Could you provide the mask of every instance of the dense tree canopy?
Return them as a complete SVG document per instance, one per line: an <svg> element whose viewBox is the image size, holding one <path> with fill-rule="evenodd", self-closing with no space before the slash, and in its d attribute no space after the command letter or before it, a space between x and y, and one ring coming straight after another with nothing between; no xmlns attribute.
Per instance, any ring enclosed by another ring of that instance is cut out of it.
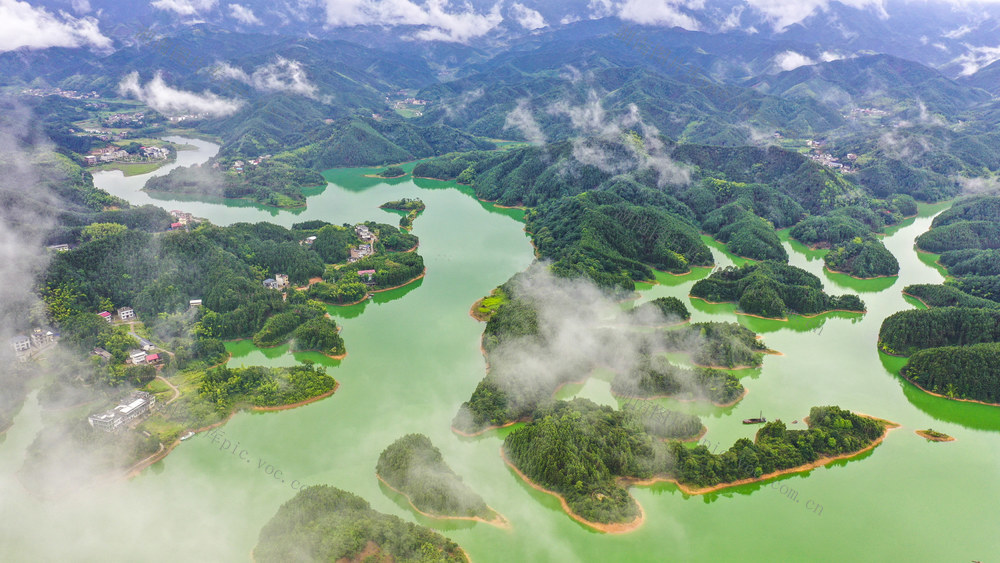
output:
<svg viewBox="0 0 1000 563"><path fill-rule="evenodd" d="M376 467L376 473L387 483L407 496L417 509L434 515L449 516L492 518L495 514L477 493L463 483L461 478L447 465L439 449L424 434L407 434L390 445L380 454Z"/></svg>
<svg viewBox="0 0 1000 563"><path fill-rule="evenodd" d="M816 276L796 267L774 262L760 262L737 267L729 267L713 272L711 276L695 283L691 290L691 295L712 302L736 302L743 312L777 319L788 313L810 315L832 310L842 310L864 312L864 303L855 295L830 296L822 291L822 284Z"/></svg>
<svg viewBox="0 0 1000 563"><path fill-rule="evenodd" d="M257 562L287 562L290 554L301 554L302 559L313 561L334 561L355 558L364 551L374 558L382 556L403 563L465 563L469 559L457 544L429 528L406 522L395 516L383 514L372 509L367 501L355 495L326 485L316 485L302 489L292 499L285 503L261 530L253 555ZM375 553L366 552L371 543L375 546Z"/></svg>

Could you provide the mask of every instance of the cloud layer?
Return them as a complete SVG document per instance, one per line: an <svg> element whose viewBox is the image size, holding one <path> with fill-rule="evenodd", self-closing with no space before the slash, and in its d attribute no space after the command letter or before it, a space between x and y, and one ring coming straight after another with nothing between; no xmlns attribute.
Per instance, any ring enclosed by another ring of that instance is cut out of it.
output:
<svg viewBox="0 0 1000 563"><path fill-rule="evenodd" d="M118 90L121 95L134 97L156 110L167 115L198 114L216 117L229 115L236 112L242 105L242 101L223 98L209 91L205 91L200 94L171 87L165 83L161 73L157 72L153 79L144 85L140 83L138 72L132 72L120 81Z"/></svg>
<svg viewBox="0 0 1000 563"><path fill-rule="evenodd" d="M258 90L265 92L284 92L297 94L314 99L318 99L318 88L310 82L301 63L278 56L275 62L258 67L250 74L243 70L224 63L216 67L213 72L216 78L231 79L242 82Z"/></svg>
<svg viewBox="0 0 1000 563"><path fill-rule="evenodd" d="M36 8L26 2L14 0L0 0L0 52L13 50L21 47L34 48L91 46L102 49L111 48L111 40L100 32L97 20L91 17L76 18L62 11L57 15L42 8Z"/></svg>
<svg viewBox="0 0 1000 563"><path fill-rule="evenodd" d="M478 13L469 5L454 6L447 0L425 0L422 4L409 0L326 0L326 21L328 26L337 27L364 25L413 25L426 27L414 35L417 39L462 42L484 35L501 23L503 18L500 12L500 3L495 4L488 13Z"/></svg>

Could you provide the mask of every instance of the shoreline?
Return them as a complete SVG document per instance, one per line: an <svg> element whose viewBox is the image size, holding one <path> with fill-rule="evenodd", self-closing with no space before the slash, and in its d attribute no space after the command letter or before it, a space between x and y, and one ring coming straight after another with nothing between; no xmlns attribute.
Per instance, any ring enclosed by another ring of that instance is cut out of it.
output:
<svg viewBox="0 0 1000 563"><path fill-rule="evenodd" d="M411 507L420 514L428 518L442 520L451 520L472 521L479 522L495 526L502 529L511 529L510 523L504 516L491 507L487 506L496 516L494 519L490 520L477 516L463 516L441 515L427 513L416 507L409 495L405 493L386 482L384 478L376 472L375 474L378 480L388 488L406 498Z"/></svg>
<svg viewBox="0 0 1000 563"><path fill-rule="evenodd" d="M905 291L901 291L901 294L916 300L928 309L932 309L933 308L922 299L921 298L909 293Z"/></svg>
<svg viewBox="0 0 1000 563"><path fill-rule="evenodd" d="M840 309L832 309L813 314L790 313L792 316L796 316L804 318L815 318L833 312L840 312L858 314L867 314L868 310L860 311L856 311ZM787 316L779 318L766 317L737 310L733 312L738 315L742 315L757 318L764 320L787 322L791 319ZM688 294L688 298L699 300L711 305L717 305L728 304L738 307L737 302L732 301L720 302L713 302L700 297Z"/></svg>
<svg viewBox="0 0 1000 563"><path fill-rule="evenodd" d="M349 303L329 303L324 301L323 303L332 306L345 307L357 305L365 302L374 294L401 288L425 277L427 269L425 267L424 271L418 276L402 284L387 288L375 290L371 290L361 299L357 301ZM337 360L342 358L333 358Z"/></svg>
<svg viewBox="0 0 1000 563"><path fill-rule="evenodd" d="M732 487L766 481L783 475L806 472L842 459L850 459L872 450L880 444L892 430L900 428L902 425L883 419L858 413L853 413L859 416L883 422L886 426L881 436L864 448L854 452L842 454L835 456L827 456L821 457L810 463L776 471L753 478L748 478L706 487L698 487L680 483L675 478L659 477L639 481L635 480L623 480L623 482L636 486L647 486L662 482L669 482L675 484L680 491L689 495L700 495L717 491ZM808 424L808 416L801 419Z"/></svg>
<svg viewBox="0 0 1000 563"><path fill-rule="evenodd" d="M498 208L505 209L513 209L525 211L528 210L528 207L522 205L518 206L509 206L500 204L495 200L489 200L477 197L476 198L478 201L491 204ZM459 184L462 185L468 185L466 184Z"/></svg>
<svg viewBox="0 0 1000 563"><path fill-rule="evenodd" d="M479 322L487 322L487 319L481 318L478 314L478 309L486 298L487 297L483 297L474 302L469 311L469 316Z"/></svg>
<svg viewBox="0 0 1000 563"><path fill-rule="evenodd" d="M499 426L492 425L473 433L470 433L457 429L453 424L450 429L455 433L463 437L472 438L480 436L489 431L507 428L516 424L527 422L531 419L518 419Z"/></svg>
<svg viewBox="0 0 1000 563"><path fill-rule="evenodd" d="M274 412L293 409L313 403L331 396L339 389L340 383L338 380L332 389L317 396L290 404L274 406L254 406L249 410L252 412Z"/></svg>
<svg viewBox="0 0 1000 563"><path fill-rule="evenodd" d="M632 498L639 510L639 514L632 522L607 524L589 521L571 510L567 502L561 494L545 488L531 480L512 463L501 446L500 450L501 456L507 466L519 476L523 481L534 489L554 496L558 499L564 511L574 520L598 531L610 534L618 534L627 533L639 528L645 521L645 511L639 502Z"/></svg>
<svg viewBox="0 0 1000 563"><path fill-rule="evenodd" d="M137 476L151 465L165 458L176 447L180 444L181 440L177 438L168 446L161 444L161 450L154 454L136 463L125 471L125 479L130 479ZM318 396L291 404L271 407L251 407L249 411L273 412L295 408L315 402L333 395L341 384L338 380L333 389ZM237 408L227 415L224 419L212 424L196 429L189 429L184 432L192 432L193 436L223 426L237 414L241 409Z"/></svg>
<svg viewBox="0 0 1000 563"><path fill-rule="evenodd" d="M830 273L836 274L845 275L853 279L861 281L868 281L880 279L893 278L898 278L900 274L888 275L883 275L871 277L861 277L855 276L847 272L840 271L834 270L825 265L824 266L824 270Z"/></svg>
<svg viewBox="0 0 1000 563"><path fill-rule="evenodd" d="M903 375L902 370L899 370L898 375L907 382L913 385L923 392L936 397L956 401L980 404L982 405L994 407L1000 407L1000 403L991 403L974 399L961 398L957 397L951 397L925 389L925 388ZM903 358L909 358L909 356L900 356L886 353L882 350L879 351L881 352L894 357Z"/></svg>
<svg viewBox="0 0 1000 563"><path fill-rule="evenodd" d="M682 398L672 395L657 395L645 397L634 396L619 394L610 390L611 395L616 398L636 400L652 400L669 399L684 403L706 402L704 399L690 398ZM718 408L726 408L734 406L749 394L749 389L744 387L743 392L736 398L731 401L724 403L719 403L709 400L707 402Z"/></svg>
<svg viewBox="0 0 1000 563"><path fill-rule="evenodd" d="M949 442L956 441L956 438L949 436L934 436L929 434L924 430L914 430L915 434L930 441L937 442Z"/></svg>

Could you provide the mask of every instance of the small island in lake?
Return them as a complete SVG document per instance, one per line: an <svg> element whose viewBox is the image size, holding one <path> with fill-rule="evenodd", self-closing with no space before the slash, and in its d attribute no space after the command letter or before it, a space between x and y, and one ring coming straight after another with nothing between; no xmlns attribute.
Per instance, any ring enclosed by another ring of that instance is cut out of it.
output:
<svg viewBox="0 0 1000 563"><path fill-rule="evenodd" d="M772 261L749 263L739 267L729 267L713 272L710 276L695 283L690 292L691 296L713 303L726 302L736 303L743 313L768 318L782 319L789 313L807 316L837 310L865 313L865 303L855 295L830 296L823 291L822 281L816 276L797 267Z"/></svg>
<svg viewBox="0 0 1000 563"><path fill-rule="evenodd" d="M397 440L381 453L376 468L376 475L387 486L406 497L415 509L425 515L436 518L448 518L476 520L502 526L506 525L505 519L488 506L480 495L463 483L461 478L447 465L439 451L424 434L409 434Z"/></svg>
<svg viewBox="0 0 1000 563"><path fill-rule="evenodd" d="M257 544L252 553L252 559L260 563L289 561L293 553L295 560L312 561L385 561L432 563L466 563L470 560L460 546L436 531L374 510L365 499L324 484L301 489L296 496L282 505L268 523L261 529Z"/></svg>
<svg viewBox="0 0 1000 563"><path fill-rule="evenodd" d="M946 434L929 429L924 430L916 430L915 433L920 436L930 441L939 442L946 442L955 441L955 438Z"/></svg>
<svg viewBox="0 0 1000 563"><path fill-rule="evenodd" d="M406 175L405 171L402 167L398 166L390 166L384 170L379 173L378 176L383 178L390 179L398 178Z"/></svg>
<svg viewBox="0 0 1000 563"><path fill-rule="evenodd" d="M143 189L150 192L155 192L236 199L247 199L266 206L291 209L306 207L306 199L301 188L326 185L326 179L317 171L306 167L299 158L291 155L279 155L273 158L269 156L245 160L230 158L220 159L212 165L200 165L174 168L167 175L149 178Z"/></svg>
<svg viewBox="0 0 1000 563"><path fill-rule="evenodd" d="M597 530L608 532L628 532L641 525L644 512L626 488L631 484L650 484L660 481L672 481L686 494L702 494L731 486L769 479L782 474L803 471L858 454L874 447L883 439L892 423L852 413L833 406L812 408L807 420L808 430L788 430L782 421L768 422L758 431L754 440L740 438L728 451L713 455L704 444L691 448L677 441L665 442L653 438L633 413L599 406L586 399L576 399L569 402L555 402L539 409L531 421L511 432L505 439L502 454L520 477L536 488L557 496L571 517Z"/></svg>
<svg viewBox="0 0 1000 563"><path fill-rule="evenodd" d="M859 237L838 244L823 257L828 270L837 273L845 273L855 278L864 279L895 276L899 274L899 264L896 258L886 248L882 242L873 236Z"/></svg>
<svg viewBox="0 0 1000 563"><path fill-rule="evenodd" d="M381 205L380 208L390 210L407 212L405 216L401 218L399 224L401 229L410 230L417 216L426 209L426 205L418 198L411 199L409 198L404 198L400 200L387 202Z"/></svg>

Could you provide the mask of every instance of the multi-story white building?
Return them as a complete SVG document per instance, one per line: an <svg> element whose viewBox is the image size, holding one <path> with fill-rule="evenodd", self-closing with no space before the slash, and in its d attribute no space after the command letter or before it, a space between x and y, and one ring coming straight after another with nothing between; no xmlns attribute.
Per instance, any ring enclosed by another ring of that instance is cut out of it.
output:
<svg viewBox="0 0 1000 563"><path fill-rule="evenodd" d="M108 432L115 432L135 420L148 415L155 403L155 397L148 392L137 391L128 397L125 401L107 412L91 415L88 419L89 424L94 428Z"/></svg>

